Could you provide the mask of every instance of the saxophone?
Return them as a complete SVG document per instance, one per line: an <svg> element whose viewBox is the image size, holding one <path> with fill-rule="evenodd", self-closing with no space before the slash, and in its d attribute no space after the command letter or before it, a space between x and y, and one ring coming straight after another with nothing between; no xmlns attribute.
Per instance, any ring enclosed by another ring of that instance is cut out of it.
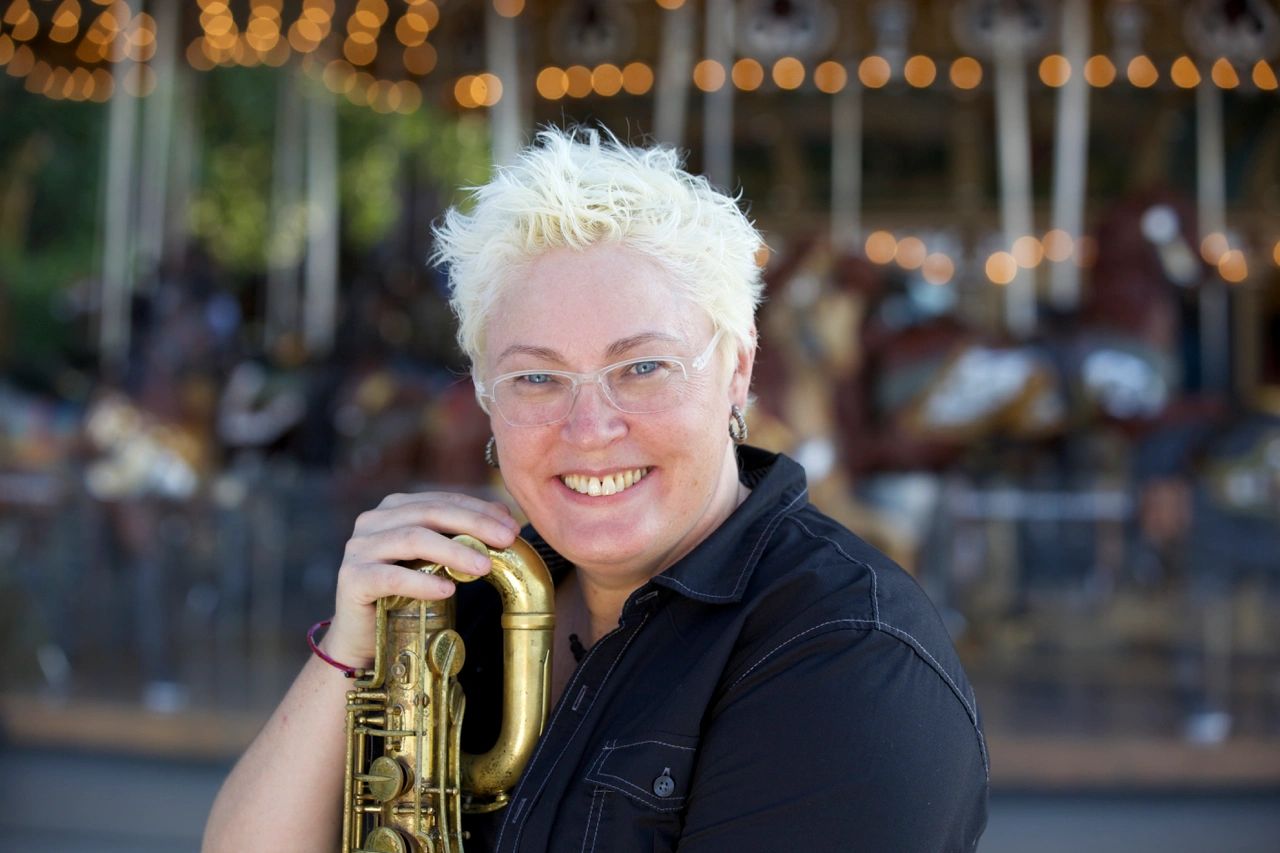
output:
<svg viewBox="0 0 1280 853"><path fill-rule="evenodd" d="M555 589L545 564L529 544L520 538L509 549L493 550L465 534L455 539L492 558L492 570L485 578L499 591L503 605L504 684L502 729L494 748L480 756L460 752L460 733L466 698L455 678L464 663L465 646L454 628L454 600L422 601L396 595L377 601L374 669L362 671L347 699L347 737L342 850L346 853L461 853L466 835L461 828L461 814L500 810L530 757L548 714ZM460 583L477 579L438 564L419 562L408 565L412 569L443 574Z"/></svg>

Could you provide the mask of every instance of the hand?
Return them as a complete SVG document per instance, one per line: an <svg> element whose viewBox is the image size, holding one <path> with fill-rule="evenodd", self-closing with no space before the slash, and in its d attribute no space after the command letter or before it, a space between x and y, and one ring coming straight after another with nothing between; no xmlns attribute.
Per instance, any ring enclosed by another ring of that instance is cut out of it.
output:
<svg viewBox="0 0 1280 853"><path fill-rule="evenodd" d="M375 509L362 513L356 521L352 537L347 542L338 575L335 609L332 623L321 644L326 653L340 662L357 667L368 667L374 658L375 601L388 595L401 595L423 600L440 600L452 595L456 586L449 579L408 569L396 563L422 559L481 577L491 569L490 558L452 540L452 536L464 532L499 550L512 545L520 527L505 505L459 494L430 492L390 495Z"/></svg>

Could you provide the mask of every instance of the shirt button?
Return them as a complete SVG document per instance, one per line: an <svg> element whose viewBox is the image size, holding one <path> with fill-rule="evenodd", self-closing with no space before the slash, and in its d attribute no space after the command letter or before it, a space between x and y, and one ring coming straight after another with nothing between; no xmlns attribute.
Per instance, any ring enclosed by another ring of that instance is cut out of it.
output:
<svg viewBox="0 0 1280 853"><path fill-rule="evenodd" d="M674 781L668 774L669 770L664 770L663 774L654 779L652 787L654 794L661 798L665 798L670 796L674 793L675 787Z"/></svg>

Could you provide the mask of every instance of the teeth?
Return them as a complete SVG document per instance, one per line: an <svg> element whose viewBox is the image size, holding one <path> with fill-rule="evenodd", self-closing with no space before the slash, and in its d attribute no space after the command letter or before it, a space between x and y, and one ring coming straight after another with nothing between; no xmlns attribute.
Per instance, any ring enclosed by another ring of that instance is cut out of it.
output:
<svg viewBox="0 0 1280 853"><path fill-rule="evenodd" d="M578 493L593 496L608 496L616 494L638 483L647 473L647 469L639 468L600 477L571 474L563 475L561 479L566 486Z"/></svg>

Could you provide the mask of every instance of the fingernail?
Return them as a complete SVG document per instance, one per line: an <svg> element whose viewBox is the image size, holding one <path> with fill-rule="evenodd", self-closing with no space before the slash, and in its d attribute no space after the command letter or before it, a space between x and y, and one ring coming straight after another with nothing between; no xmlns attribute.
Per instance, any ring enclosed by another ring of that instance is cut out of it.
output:
<svg viewBox="0 0 1280 853"><path fill-rule="evenodd" d="M473 562L476 571L483 572L488 571L491 567L490 557L477 554Z"/></svg>

